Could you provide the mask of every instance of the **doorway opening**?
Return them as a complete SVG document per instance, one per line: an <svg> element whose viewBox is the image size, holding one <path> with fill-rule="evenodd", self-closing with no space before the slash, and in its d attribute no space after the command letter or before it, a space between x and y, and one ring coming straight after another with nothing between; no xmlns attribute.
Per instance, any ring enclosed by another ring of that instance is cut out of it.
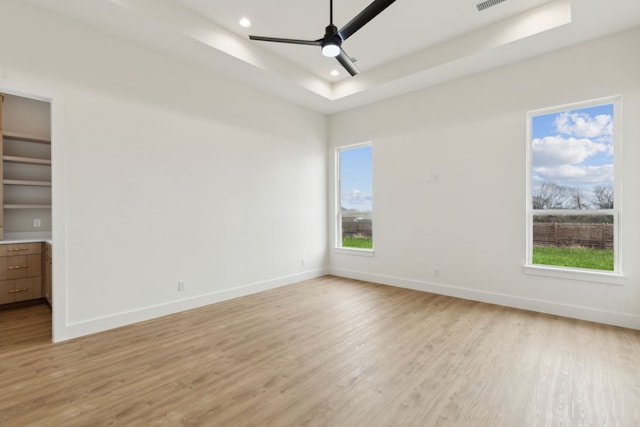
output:
<svg viewBox="0 0 640 427"><path fill-rule="evenodd" d="M26 337L41 337L47 335L52 338L53 308L52 171L51 131L52 127L51 102L19 94L0 88L1 99L0 114L0 151L2 155L0 166L3 180L0 192L2 207L0 214L0 309L2 313L3 327L7 331L14 330L13 326L17 326L22 335L3 334L3 346L22 341Z"/></svg>

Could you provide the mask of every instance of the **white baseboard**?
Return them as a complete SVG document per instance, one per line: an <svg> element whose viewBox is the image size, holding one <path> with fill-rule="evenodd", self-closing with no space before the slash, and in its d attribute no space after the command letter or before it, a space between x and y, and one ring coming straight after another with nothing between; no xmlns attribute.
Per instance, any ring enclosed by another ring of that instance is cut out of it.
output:
<svg viewBox="0 0 640 427"><path fill-rule="evenodd" d="M260 282L252 283L232 288L158 305L141 308L133 311L125 312L66 325L63 337L56 337L56 342L59 342L119 327L192 309L276 288L319 277L328 274L327 270L323 268L313 270L298 274L276 278Z"/></svg>
<svg viewBox="0 0 640 427"><path fill-rule="evenodd" d="M549 301L483 291L404 278L331 267L328 273L336 276L371 282L386 285L416 290L504 306L588 321L640 330L640 316L623 313L613 312L586 307L565 304Z"/></svg>
<svg viewBox="0 0 640 427"><path fill-rule="evenodd" d="M398 277L337 268L325 268L248 284L207 294L154 306L146 307L136 310L111 315L66 325L64 336L56 337L58 342L176 313L284 286L330 274L337 276L444 295L471 300L589 321L640 330L640 316L614 312L541 300L476 290Z"/></svg>

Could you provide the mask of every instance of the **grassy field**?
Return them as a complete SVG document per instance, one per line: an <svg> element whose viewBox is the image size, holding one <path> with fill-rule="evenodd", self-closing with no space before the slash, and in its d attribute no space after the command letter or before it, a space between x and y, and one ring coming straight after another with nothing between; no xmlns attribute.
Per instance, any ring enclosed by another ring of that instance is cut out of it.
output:
<svg viewBox="0 0 640 427"><path fill-rule="evenodd" d="M342 244L343 247L358 248L363 248L372 249L372 238L361 238L347 237L343 237Z"/></svg>
<svg viewBox="0 0 640 427"><path fill-rule="evenodd" d="M613 250L593 249L571 248L545 247L535 246L533 249L533 264L538 264L590 269L605 270L612 271L614 267L614 261Z"/></svg>
<svg viewBox="0 0 640 427"><path fill-rule="evenodd" d="M533 264L537 264L578 268L613 271L614 265L613 250L573 248L544 247L538 246L533 247ZM360 238L344 237L342 243L342 247L372 249L372 239L368 238Z"/></svg>

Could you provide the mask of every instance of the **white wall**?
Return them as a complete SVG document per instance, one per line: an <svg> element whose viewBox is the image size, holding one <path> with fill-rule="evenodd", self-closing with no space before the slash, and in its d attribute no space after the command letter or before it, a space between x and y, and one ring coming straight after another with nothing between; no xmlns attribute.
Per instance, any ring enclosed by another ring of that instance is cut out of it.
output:
<svg viewBox="0 0 640 427"><path fill-rule="evenodd" d="M640 57L635 54L640 38L640 28L451 82L442 85L333 116L330 120L330 156L336 146L372 141L374 145L374 257L365 257L330 251L331 272L341 275L547 312L640 328L640 238L640 168L636 167L640 154ZM626 282L623 286L539 277L524 274L525 248L525 114L530 110L599 98L612 95L622 95L622 118L616 124L622 128L622 169L622 211L621 255ZM333 187L330 185L330 219L334 228ZM434 173L440 177L437 183L429 179Z"/></svg>
<svg viewBox="0 0 640 427"><path fill-rule="evenodd" d="M323 274L327 255L326 182L326 117L119 40L19 1L0 2L0 90L52 100L53 144L54 337L61 340ZM187 292L177 293L177 280L187 280Z"/></svg>

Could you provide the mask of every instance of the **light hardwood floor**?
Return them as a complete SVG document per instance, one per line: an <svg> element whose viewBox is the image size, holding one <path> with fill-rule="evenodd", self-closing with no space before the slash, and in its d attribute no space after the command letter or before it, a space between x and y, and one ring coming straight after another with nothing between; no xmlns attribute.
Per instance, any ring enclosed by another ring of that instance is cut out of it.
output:
<svg viewBox="0 0 640 427"><path fill-rule="evenodd" d="M45 305L0 313L0 426L198 425L220 426L640 426L640 332L329 276L58 344L49 343L48 309Z"/></svg>

